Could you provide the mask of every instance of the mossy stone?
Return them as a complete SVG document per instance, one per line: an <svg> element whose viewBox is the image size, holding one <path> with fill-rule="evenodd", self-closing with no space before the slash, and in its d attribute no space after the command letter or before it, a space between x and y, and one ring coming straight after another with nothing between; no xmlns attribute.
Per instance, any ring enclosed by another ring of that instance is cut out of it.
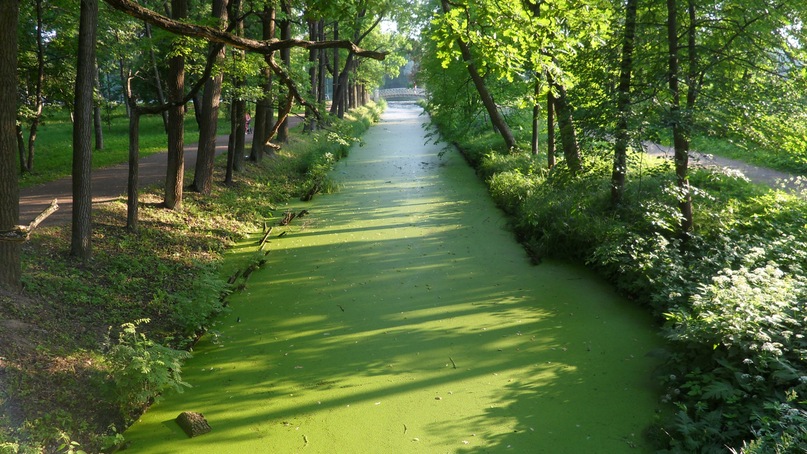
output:
<svg viewBox="0 0 807 454"><path fill-rule="evenodd" d="M179 414L179 415L175 420L187 435L192 438L201 435L208 433L212 430L206 419L201 413L185 411Z"/></svg>

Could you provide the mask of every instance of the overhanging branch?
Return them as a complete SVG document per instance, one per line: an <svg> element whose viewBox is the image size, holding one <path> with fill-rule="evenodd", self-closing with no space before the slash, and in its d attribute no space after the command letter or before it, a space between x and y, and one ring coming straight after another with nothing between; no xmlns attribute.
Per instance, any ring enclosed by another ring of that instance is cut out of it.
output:
<svg viewBox="0 0 807 454"><path fill-rule="evenodd" d="M350 51L359 56L379 60L384 60L388 52L381 52L365 50L348 40L324 41L313 41L294 39L281 40L275 38L267 40L256 40L238 36L215 28L182 22L168 18L141 6L131 0L103 0L110 6L130 16L144 21L170 32L181 35L196 37L238 48L263 54L269 54L278 50L296 47L307 49L342 48Z"/></svg>

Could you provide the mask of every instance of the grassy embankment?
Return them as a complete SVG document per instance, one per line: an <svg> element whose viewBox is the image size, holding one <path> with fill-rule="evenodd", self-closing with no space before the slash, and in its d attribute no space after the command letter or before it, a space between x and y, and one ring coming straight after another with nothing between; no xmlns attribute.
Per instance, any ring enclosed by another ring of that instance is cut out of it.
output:
<svg viewBox="0 0 807 454"><path fill-rule="evenodd" d="M26 289L22 295L0 293L0 452L51 452L80 448L93 453L120 440L119 433L166 387L182 388L181 366L193 341L217 313L227 310L225 296L231 289L226 276L233 266L259 265L260 255L249 256L249 263L232 264L222 270L223 257L229 247L283 218L285 202L308 192L315 185L327 191L326 174L333 162L346 154L349 144L378 118L379 105L350 112L345 120L313 135L304 135L297 129L283 150L236 175L234 186L216 185L210 198L186 192L182 212L160 209L161 191L155 187L142 192L139 232L125 231L125 199L98 207L94 212L93 259L83 264L69 258L70 227L41 228L23 248L23 278ZM62 164L49 167L48 158L70 153L62 148L49 150L44 139L37 160L38 178L58 176ZM125 136L122 145L113 137L120 123L107 130L106 141L110 164L126 160ZM144 123L142 142L155 151L163 133L159 120L150 126ZM60 130L53 123L45 136L70 137L68 124ZM223 181L223 163L220 159L215 181Z"/></svg>
<svg viewBox="0 0 807 454"><path fill-rule="evenodd" d="M729 448L752 453L807 451L807 319L804 314L807 303L807 200L755 185L717 171L692 169L696 232L684 238L678 231L679 219L672 163L631 154L624 204L614 208L610 203L611 150L606 145L584 144L585 173L572 178L562 164L547 172L545 156L532 156L527 152L505 153L496 134L472 132L490 130L486 125L449 124L436 112L433 116L445 138L460 145L497 202L512 218L513 229L535 260L547 255L586 263L612 281L617 288L653 313L668 342L658 379L666 390L662 398L669 410L650 433L662 452L724 452ZM695 141L700 152L713 152L712 142ZM514 130L523 132L521 144L529 143L527 122Z"/></svg>

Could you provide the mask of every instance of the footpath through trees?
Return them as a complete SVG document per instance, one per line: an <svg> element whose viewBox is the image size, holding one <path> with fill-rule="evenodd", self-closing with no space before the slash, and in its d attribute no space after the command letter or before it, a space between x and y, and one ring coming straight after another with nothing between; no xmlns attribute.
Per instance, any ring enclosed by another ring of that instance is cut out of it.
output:
<svg viewBox="0 0 807 454"><path fill-rule="evenodd" d="M510 448L514 452L650 452L641 431L653 422L658 400L651 375L656 362L647 354L660 345L652 320L639 308L617 296L607 284L582 268L548 261L533 267L506 226L506 221L460 155L426 143L419 107L392 104L381 121L366 134L364 147L355 147L333 172L341 191L288 209L295 212L303 208L311 213L269 240L266 266L251 274L244 290L229 297L231 311L195 346L194 357L183 367L183 378L194 386L181 394L168 395L124 434L136 452L306 452L467 452ZM185 411L202 413L213 430L190 439L173 420ZM233 252L243 256L253 255L257 245Z"/></svg>

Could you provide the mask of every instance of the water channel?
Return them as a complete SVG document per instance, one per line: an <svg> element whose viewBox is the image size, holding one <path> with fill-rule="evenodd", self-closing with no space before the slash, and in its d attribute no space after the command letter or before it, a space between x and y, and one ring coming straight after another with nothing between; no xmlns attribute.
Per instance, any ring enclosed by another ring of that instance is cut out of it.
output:
<svg viewBox="0 0 807 454"><path fill-rule="evenodd" d="M271 239L268 265L251 276L246 290L230 297L231 310L198 345L182 376L194 386L183 393L168 395L125 433L131 452L146 453L465 453L488 452L541 453L624 453L651 452L641 434L653 420L658 400L651 376L656 363L647 353L661 345L651 319L584 268L549 261L533 267L480 182L456 150L441 155L441 145L426 144L420 108L392 102L381 120L333 171L341 190L289 208L310 210L310 215L292 224L284 237ZM204 413L213 431L189 439L173 421L182 410Z"/></svg>

